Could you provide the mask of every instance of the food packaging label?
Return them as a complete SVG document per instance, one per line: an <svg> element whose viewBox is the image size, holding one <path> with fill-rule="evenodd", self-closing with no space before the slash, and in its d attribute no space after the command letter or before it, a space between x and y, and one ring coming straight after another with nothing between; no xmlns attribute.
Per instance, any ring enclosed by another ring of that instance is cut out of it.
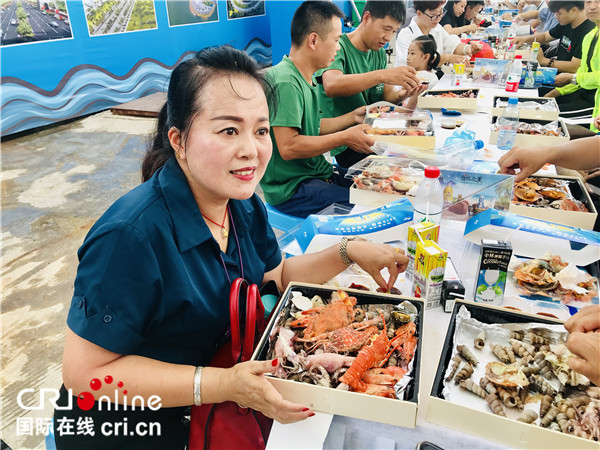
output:
<svg viewBox="0 0 600 450"><path fill-rule="evenodd" d="M441 293L447 257L447 252L440 247L437 243L431 240L419 241L416 248L413 287L415 297L424 299L426 308L432 308L440 305L441 299Z"/></svg>
<svg viewBox="0 0 600 450"><path fill-rule="evenodd" d="M425 221L409 226L408 229L407 245L406 254L409 258L409 262L405 273L406 279L411 279L414 271L415 263L415 255L418 242L422 240L429 240L437 243L439 238L439 226L429 221Z"/></svg>
<svg viewBox="0 0 600 450"><path fill-rule="evenodd" d="M501 305L503 298L505 289L508 267L512 253L512 247L510 242L494 240L482 239L481 244L481 250L476 278L477 280L475 287L475 302L479 302L494 305Z"/></svg>

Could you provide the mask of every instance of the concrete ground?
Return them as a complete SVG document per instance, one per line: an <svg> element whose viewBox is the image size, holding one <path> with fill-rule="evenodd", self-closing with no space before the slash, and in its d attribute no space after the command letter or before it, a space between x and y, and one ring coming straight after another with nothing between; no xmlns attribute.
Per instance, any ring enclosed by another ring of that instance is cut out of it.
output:
<svg viewBox="0 0 600 450"><path fill-rule="evenodd" d="M155 125L154 119L114 116L107 111L76 121L3 142L1 148L1 246L1 283L2 291L0 320L1 340L1 439L13 449L44 448L44 429L53 412L49 400L45 400L43 409L27 410L16 403L20 392L23 405L27 408L38 406L41 389L58 389L61 384L61 364L67 314L72 294L77 265L77 251L89 229L109 205L140 182L140 165L149 136Z"/></svg>

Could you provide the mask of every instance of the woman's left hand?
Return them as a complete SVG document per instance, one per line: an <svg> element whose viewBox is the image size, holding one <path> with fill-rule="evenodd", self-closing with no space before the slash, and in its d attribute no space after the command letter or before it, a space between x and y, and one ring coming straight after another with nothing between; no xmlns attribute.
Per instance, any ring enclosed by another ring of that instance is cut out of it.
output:
<svg viewBox="0 0 600 450"><path fill-rule="evenodd" d="M394 285L399 274L405 271L409 260L404 254L404 250L384 244L376 244L366 241L349 241L347 247L348 257L359 265L363 269L368 272L382 289L389 290ZM386 282L380 273L383 268L387 268L390 275L389 280Z"/></svg>

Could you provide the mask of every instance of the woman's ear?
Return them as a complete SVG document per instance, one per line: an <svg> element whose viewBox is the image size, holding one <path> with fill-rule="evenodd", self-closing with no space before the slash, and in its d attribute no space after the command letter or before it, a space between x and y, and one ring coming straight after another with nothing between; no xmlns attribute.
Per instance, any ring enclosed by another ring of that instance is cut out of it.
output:
<svg viewBox="0 0 600 450"><path fill-rule="evenodd" d="M185 152L182 145L182 140L181 133L179 129L175 127L171 127L168 132L168 137L171 145L177 157L181 159L185 156Z"/></svg>

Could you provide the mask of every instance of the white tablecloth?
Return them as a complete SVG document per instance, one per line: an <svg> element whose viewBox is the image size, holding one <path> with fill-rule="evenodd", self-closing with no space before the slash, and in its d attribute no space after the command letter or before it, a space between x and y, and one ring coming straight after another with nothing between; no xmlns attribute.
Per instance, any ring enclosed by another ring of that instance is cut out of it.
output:
<svg viewBox="0 0 600 450"><path fill-rule="evenodd" d="M491 449L504 447L494 442L481 439L461 432L431 424L425 420L428 401L451 315L444 312L441 307L425 310L421 354L421 368L417 425L414 429L404 428L340 416L318 413L313 417L297 424L281 425L275 421L267 447L272 448L325 448L414 449L420 441L429 441L447 449L462 448L482 448ZM473 282L479 255L479 247L463 239L464 223L443 221L441 226L440 243L453 261L466 290L466 298L472 298ZM477 138L483 140L492 155L491 159L498 159L502 153L494 146L488 145L490 129L490 117L493 97L507 95L504 89L476 86L481 89L480 97L476 111L464 113L460 117L470 129L476 132ZM440 124L442 116L440 111L433 111L436 140L439 147L454 130L443 129ZM436 84L435 89L451 88L450 78L447 74ZM524 89L517 92L518 97L537 97L537 89ZM462 87L475 87L465 83Z"/></svg>

